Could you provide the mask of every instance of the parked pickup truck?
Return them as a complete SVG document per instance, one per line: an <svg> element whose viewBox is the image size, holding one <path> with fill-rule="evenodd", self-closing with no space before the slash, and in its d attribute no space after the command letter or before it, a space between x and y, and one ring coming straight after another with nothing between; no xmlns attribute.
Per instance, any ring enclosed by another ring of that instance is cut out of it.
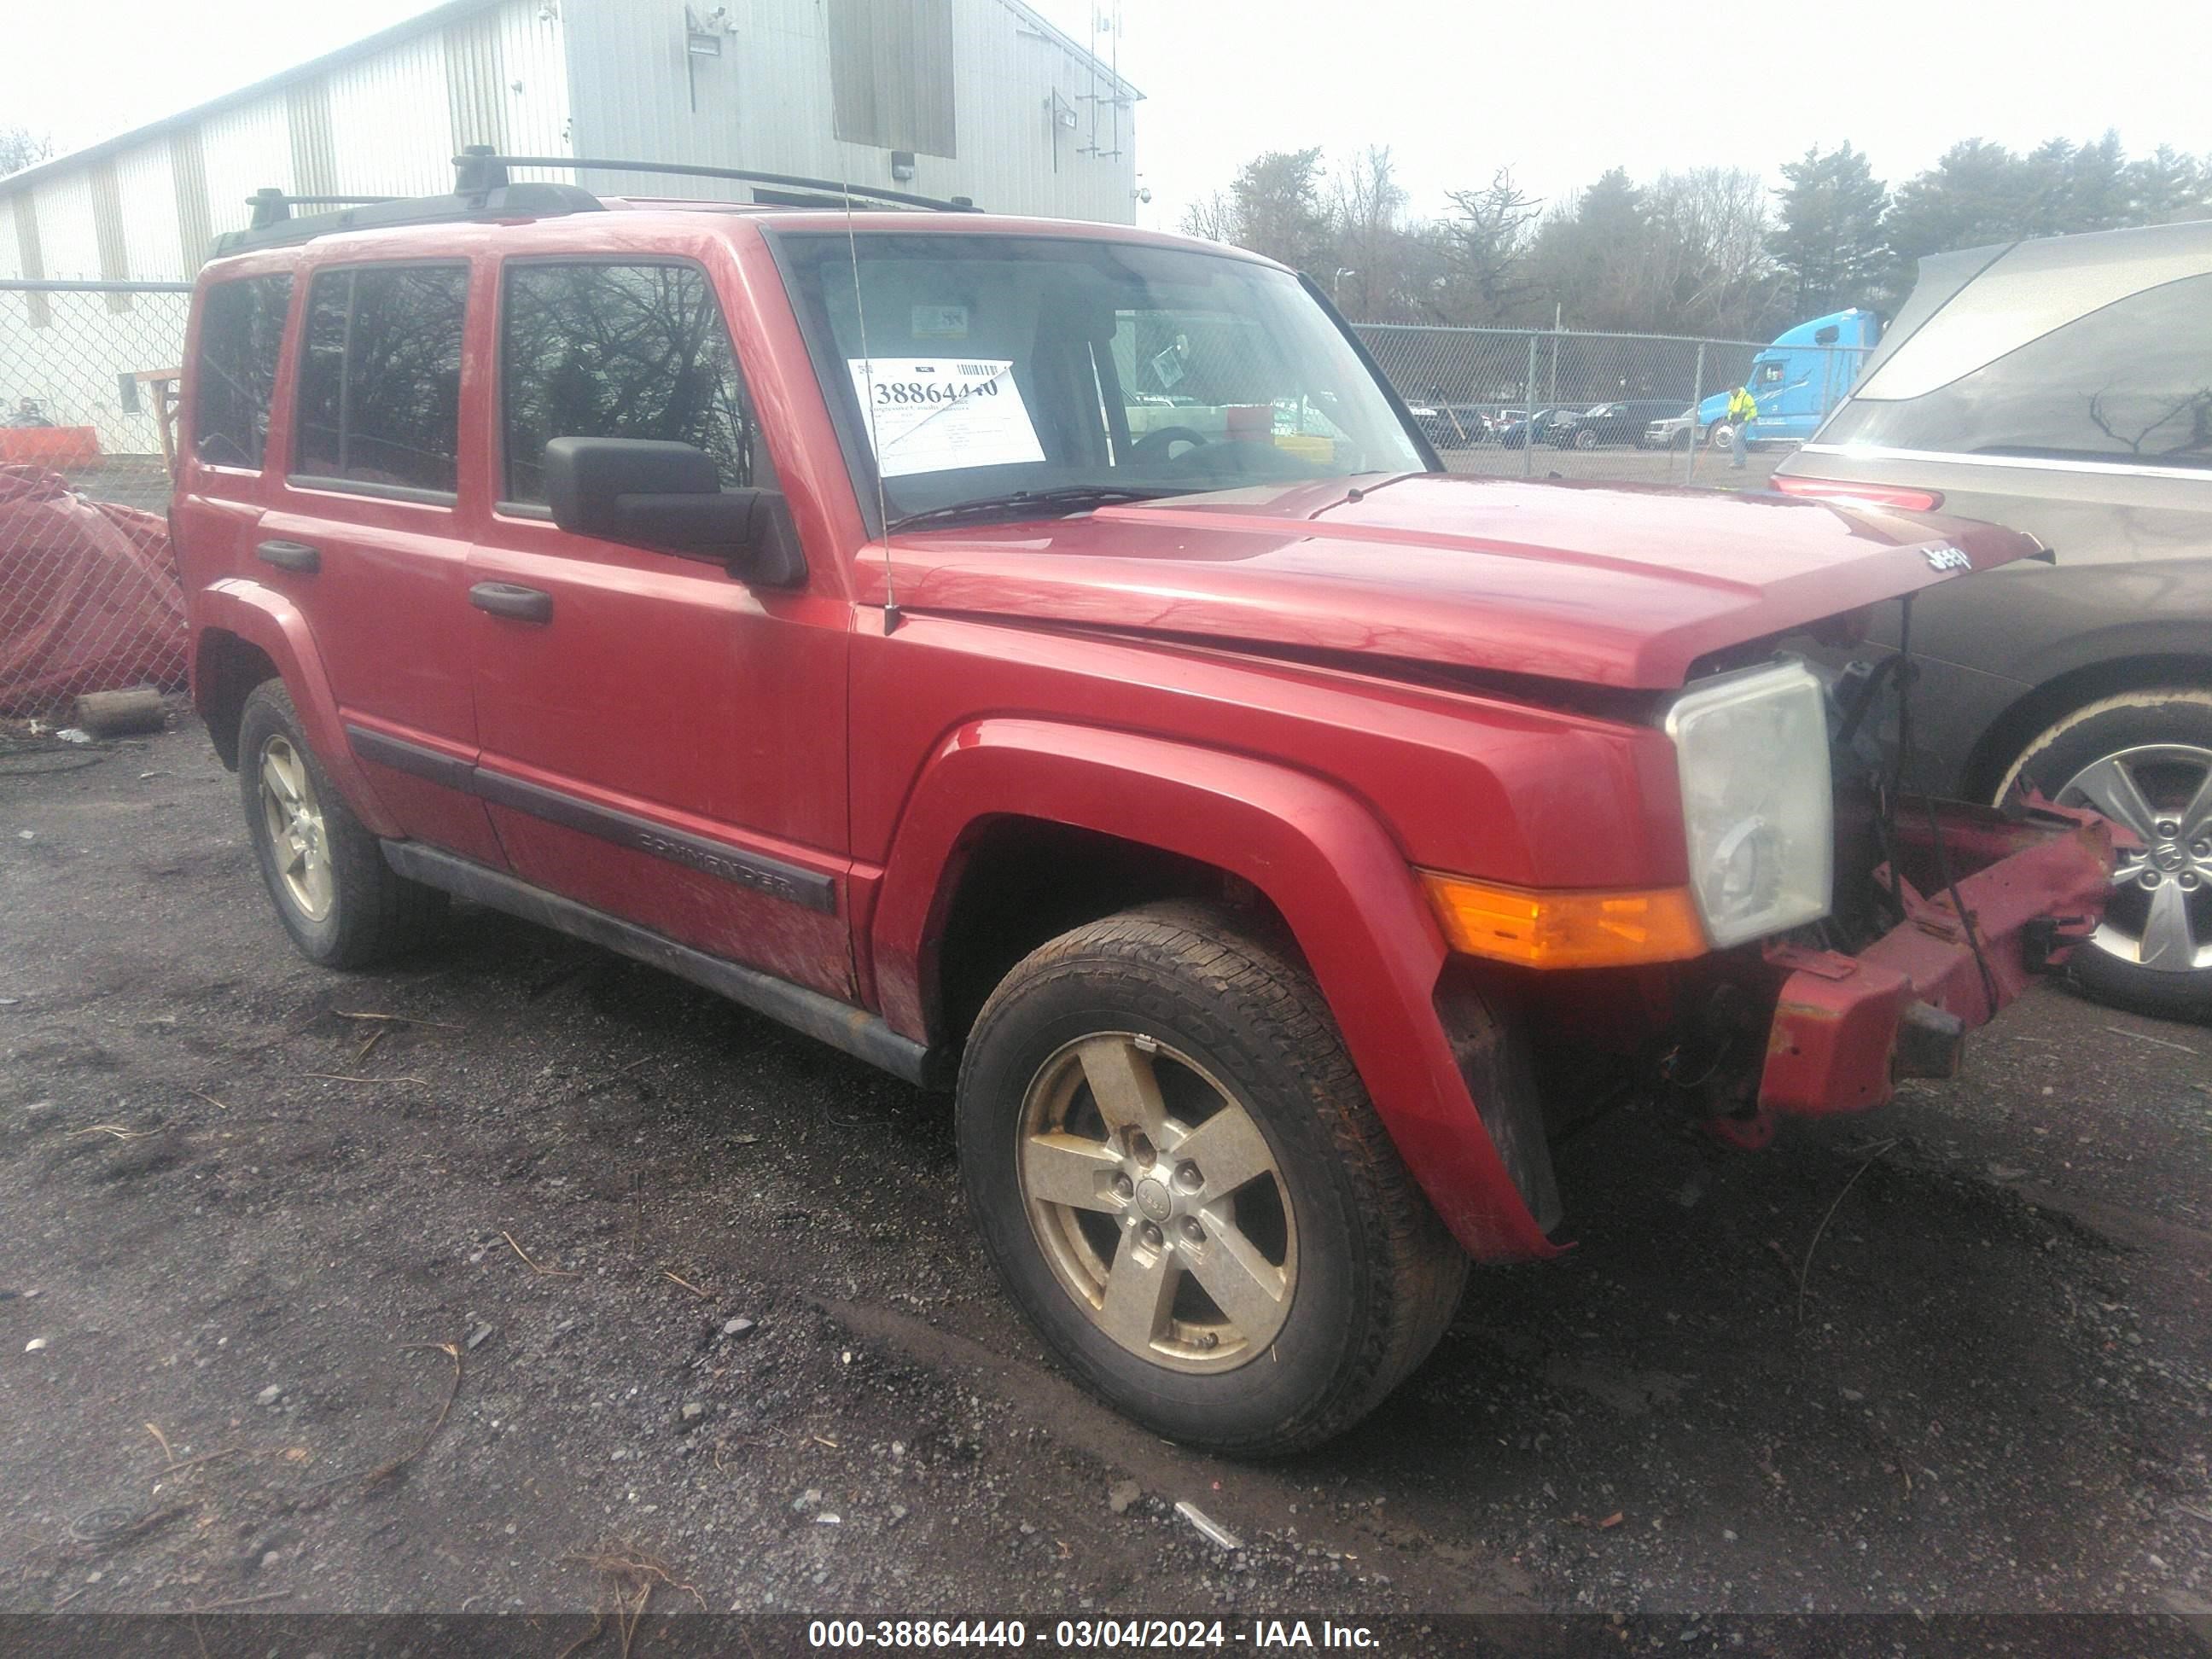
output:
<svg viewBox="0 0 2212 1659"><path fill-rule="evenodd" d="M1075 1376L1163 1436L1248 1455L1309 1446L1353 1424L1421 1362L1452 1317L1469 1267L1554 1256L1567 1216L1547 1138L1630 1090L1747 1147L1785 1117L1857 1111L1960 1062L1962 1040L2095 926L2113 860L2103 821L2035 805L1899 810L1876 749L1910 672L1814 667L1797 643L1848 646L1869 607L2033 552L2017 533L1847 503L1453 477L1315 286L1249 253L1121 227L942 212L605 200L470 155L457 193L293 220L280 201L200 274L193 303L173 532L189 600L195 703L240 786L246 831L283 928L313 962L358 969L431 941L447 896L514 913L691 979L925 1088L951 1090L965 1200L1011 1295Z"/></svg>
<svg viewBox="0 0 2212 1659"><path fill-rule="evenodd" d="M1752 431L1753 447L1771 443L1793 444L1806 441L1850 390L1880 335L1880 319L1871 311L1852 307L1790 328L1755 356L1746 384L1759 410ZM1700 401L1694 412L1696 431L1713 447L1727 449L1734 434L1726 412L1733 386L1724 386ZM1692 441L1692 411L1685 410L1680 415L1651 422L1645 429L1642 447L1688 448Z"/></svg>

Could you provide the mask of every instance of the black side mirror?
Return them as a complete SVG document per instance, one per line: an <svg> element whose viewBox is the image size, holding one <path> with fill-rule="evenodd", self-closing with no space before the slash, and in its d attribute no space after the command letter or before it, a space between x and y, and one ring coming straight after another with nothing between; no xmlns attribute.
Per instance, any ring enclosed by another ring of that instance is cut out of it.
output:
<svg viewBox="0 0 2212 1659"><path fill-rule="evenodd" d="M786 505L780 493L757 489L724 490L712 458L693 445L672 441L573 436L556 438L546 445L544 471L549 504L555 523L569 532L725 565L737 578L765 586L792 586L805 580L805 565Z"/></svg>

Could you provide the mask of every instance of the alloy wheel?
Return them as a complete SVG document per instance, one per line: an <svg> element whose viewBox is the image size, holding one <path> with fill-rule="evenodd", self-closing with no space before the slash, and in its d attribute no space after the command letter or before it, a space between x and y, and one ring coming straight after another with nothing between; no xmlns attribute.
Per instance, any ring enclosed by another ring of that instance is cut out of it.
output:
<svg viewBox="0 0 2212 1659"><path fill-rule="evenodd" d="M1122 1348L1152 1364L1189 1373L1229 1370L1266 1352L1287 1320L1297 1284L1297 1229L1286 1186L1259 1123L1233 1094L1188 1055L1148 1035L1104 1031L1070 1042L1046 1061L1028 1087L1018 1125L1017 1171L1032 1229L1056 1279L1092 1323Z"/></svg>
<svg viewBox="0 0 2212 1659"><path fill-rule="evenodd" d="M2106 916L2094 935L2094 944L2119 960L2161 971L2184 973L2212 967L2212 750L2183 743L2135 746L2104 757L2075 774L2056 795L2058 804L2091 807L2133 833L2142 846L2120 854Z"/></svg>
<svg viewBox="0 0 2212 1659"><path fill-rule="evenodd" d="M327 828L312 780L301 753L283 736L270 736L262 749L258 792L279 879L288 898L307 921L320 921L329 915L336 896Z"/></svg>

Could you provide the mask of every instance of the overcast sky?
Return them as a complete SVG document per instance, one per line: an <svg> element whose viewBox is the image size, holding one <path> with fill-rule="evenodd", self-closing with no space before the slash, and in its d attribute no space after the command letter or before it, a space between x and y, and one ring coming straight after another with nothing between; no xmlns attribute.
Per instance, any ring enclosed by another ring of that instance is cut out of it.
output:
<svg viewBox="0 0 2212 1659"><path fill-rule="evenodd" d="M1849 139L1871 153L1878 174L1895 184L1969 136L2025 148L2056 133L2081 141L2115 125L2131 155L2166 143L2201 155L2212 149L2212 6L2204 0L2142 0L2125 5L2020 0L1857 0L1831 6L1605 0L1121 0L1121 67L1147 96L1136 115L1138 167L1155 198L1141 221L1172 228L1187 202L1226 183L1242 161L1261 150L1320 144L1334 157L1388 143L1422 210L1437 210L1446 189L1480 184L1503 165L1534 195L1565 194L1617 164L1638 174L1715 163L1772 171L1809 145ZM204 100L428 8L425 0L355 0L337 7L283 0L14 0L0 70L0 125L26 125L73 147ZM1031 0L1079 40L1115 0Z"/></svg>

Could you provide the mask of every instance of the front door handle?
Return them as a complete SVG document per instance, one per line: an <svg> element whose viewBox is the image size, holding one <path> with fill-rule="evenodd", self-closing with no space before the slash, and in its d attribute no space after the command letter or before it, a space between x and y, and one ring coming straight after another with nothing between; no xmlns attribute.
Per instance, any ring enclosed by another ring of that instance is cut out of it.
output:
<svg viewBox="0 0 2212 1659"><path fill-rule="evenodd" d="M553 596L545 591L504 582L483 582L474 585L470 591L470 602L477 608L492 615L540 624L550 623L553 611Z"/></svg>
<svg viewBox="0 0 2212 1659"><path fill-rule="evenodd" d="M262 562L277 568L301 574L316 574L319 568L319 551L313 546L283 539L273 539L260 543L256 549L256 556Z"/></svg>

